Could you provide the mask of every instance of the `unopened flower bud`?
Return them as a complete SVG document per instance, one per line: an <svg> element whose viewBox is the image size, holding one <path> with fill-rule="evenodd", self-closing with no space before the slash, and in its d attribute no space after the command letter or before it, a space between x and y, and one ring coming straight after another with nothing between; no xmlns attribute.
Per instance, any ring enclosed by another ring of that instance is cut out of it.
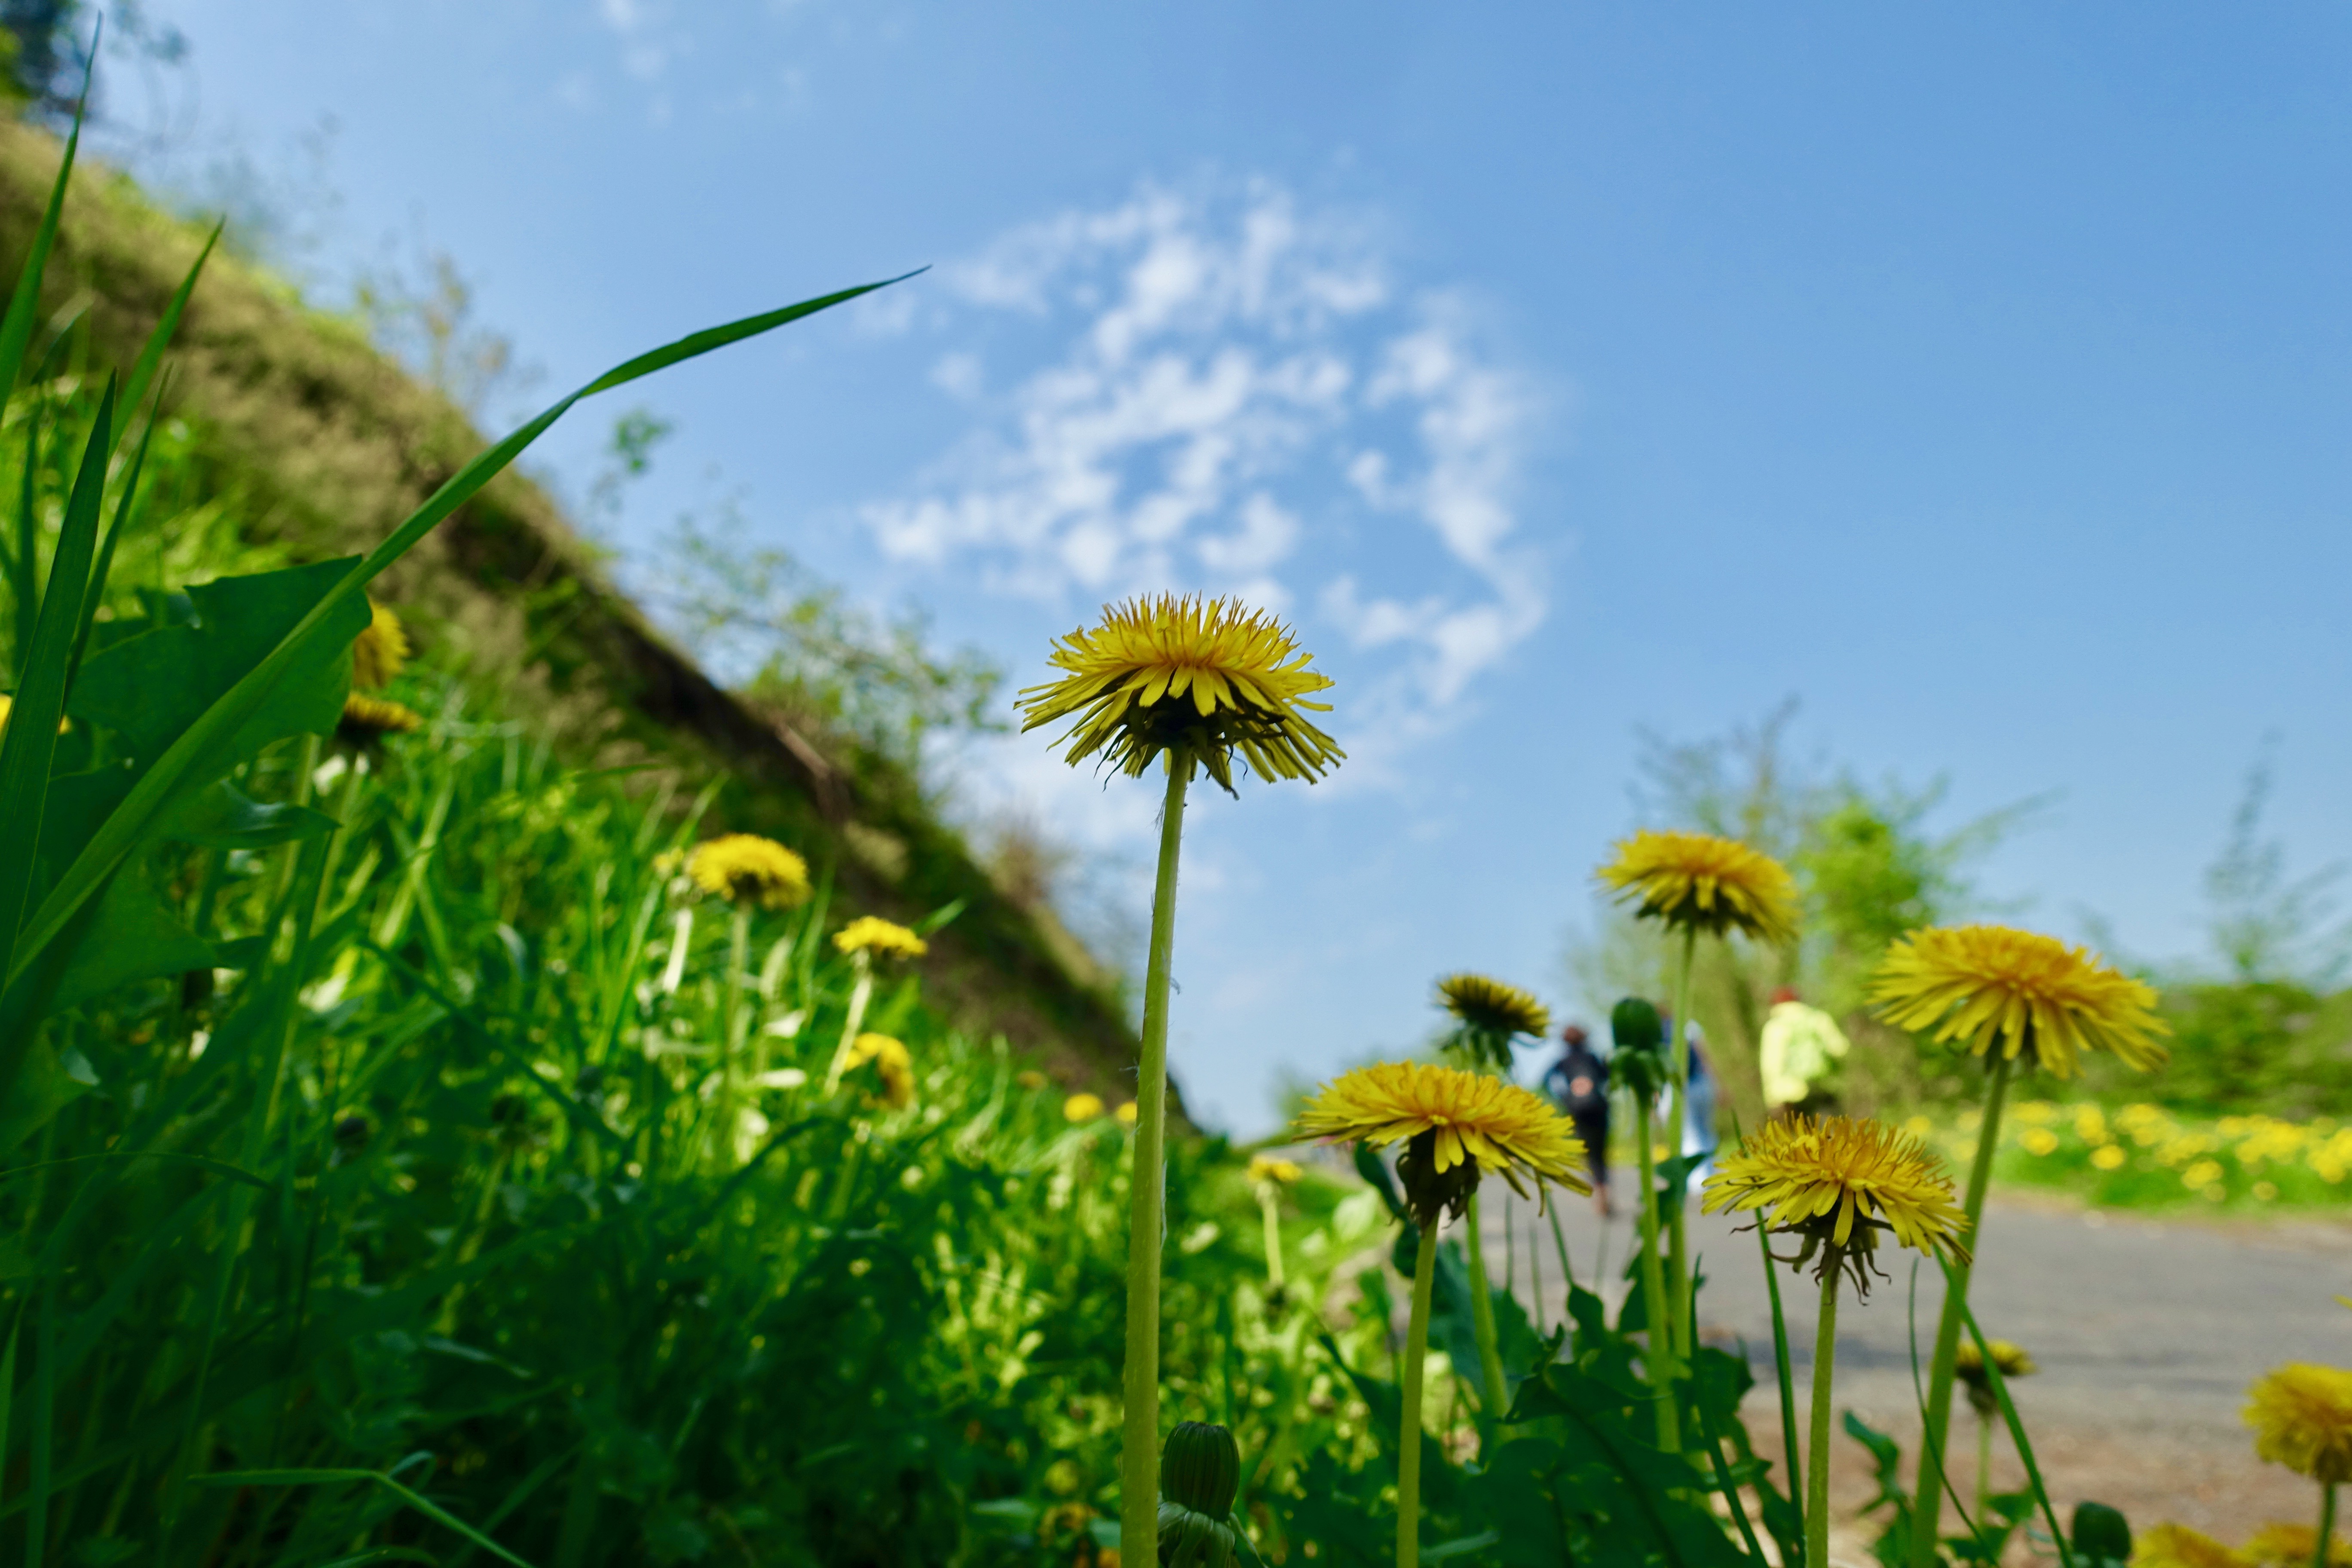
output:
<svg viewBox="0 0 2352 1568"><path fill-rule="evenodd" d="M1171 1432L1163 1449L1160 1470L1161 1498L1157 1519L1158 1556L1161 1568L1225 1568L1235 1560L1240 1533L1232 1510L1239 1484L1240 1461L1237 1445L1229 1430L1220 1426L1184 1421Z"/></svg>
<svg viewBox="0 0 2352 1568"><path fill-rule="evenodd" d="M1232 1511L1240 1481L1238 1445L1230 1431L1223 1426L1187 1421L1179 1424L1169 1436L1163 1450L1160 1479L1162 1499L1220 1520Z"/></svg>

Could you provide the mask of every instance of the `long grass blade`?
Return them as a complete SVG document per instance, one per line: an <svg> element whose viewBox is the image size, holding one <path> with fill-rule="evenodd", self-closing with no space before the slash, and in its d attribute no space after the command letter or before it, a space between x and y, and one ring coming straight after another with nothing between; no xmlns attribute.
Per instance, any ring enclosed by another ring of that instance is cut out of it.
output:
<svg viewBox="0 0 2352 1568"><path fill-rule="evenodd" d="M844 290L694 334L626 363L564 397L473 461L444 485L325 596L260 663L202 715L150 766L124 801L97 831L37 910L7 959L6 984L12 984L61 933L71 918L152 828L183 789L207 782L207 769L225 761L220 754L296 661L313 655L315 643L335 612L509 465L577 402L655 372L783 325L895 283L901 278Z"/></svg>
<svg viewBox="0 0 2352 1568"><path fill-rule="evenodd" d="M83 112L78 108L48 201L17 279L5 317L0 317L0 395L14 392L36 323L40 289L59 224L63 205L76 159ZM87 69L82 89L85 102L89 81Z"/></svg>
<svg viewBox="0 0 2352 1568"><path fill-rule="evenodd" d="M5 1456L12 1410L17 1347L23 1315L21 1308L12 1322L5 1350L0 1352L0 1456ZM5 1500L5 1466L0 1466L0 1500Z"/></svg>
<svg viewBox="0 0 2352 1568"><path fill-rule="evenodd" d="M24 674L5 726L0 728L0 817L10 828L0 841L0 963L14 950L29 894L66 689L69 660L93 556L107 464L108 434L115 409L114 386L109 382L72 489Z"/></svg>
<svg viewBox="0 0 2352 1568"><path fill-rule="evenodd" d="M2074 1560L2066 1533L2061 1526L2024 1426L2010 1396L1997 1361L1967 1301L1961 1300L1963 1321L1982 1358L1988 1380L2028 1476L2032 1491L2042 1510L2064 1568L2074 1568Z"/></svg>
<svg viewBox="0 0 2352 1568"><path fill-rule="evenodd" d="M1768 1240L1760 1225L1758 1231L1771 1312L1780 1413L1790 1498L1801 1500L1806 1496L1801 1470L1793 1393L1793 1378L1789 1338L1780 1293Z"/></svg>
<svg viewBox="0 0 2352 1568"><path fill-rule="evenodd" d="M37 1313L37 1340L34 1378L25 1560L27 1564L40 1564L46 1558L47 1512L52 1480L55 1390L55 1311L56 1280L47 1279L41 1283Z"/></svg>
<svg viewBox="0 0 2352 1568"><path fill-rule="evenodd" d="M9 563L15 613L10 661L17 686L23 686L40 600L38 572L39 534L37 484L42 409L37 401L27 412L25 435L26 439L16 525L16 541Z"/></svg>
<svg viewBox="0 0 2352 1568"><path fill-rule="evenodd" d="M152 331L124 385L123 405L133 410L143 405L150 385L155 381L164 354L178 328L196 283L225 227L225 219L216 224L200 249L199 254ZM161 417L161 396L154 417Z"/></svg>
<svg viewBox="0 0 2352 1568"><path fill-rule="evenodd" d="M68 671L67 690L70 693L74 677L79 673L116 551L137 494L156 421L150 417L124 479L114 516L99 551L85 590ZM134 410L138 405L126 399L121 406Z"/></svg>
<svg viewBox="0 0 2352 1568"><path fill-rule="evenodd" d="M517 1568L532 1568L531 1564L386 1474L366 1469L278 1469L223 1472L193 1478L203 1485L288 1486L332 1485L363 1481L385 1489L412 1509L457 1533L476 1547L487 1551Z"/></svg>

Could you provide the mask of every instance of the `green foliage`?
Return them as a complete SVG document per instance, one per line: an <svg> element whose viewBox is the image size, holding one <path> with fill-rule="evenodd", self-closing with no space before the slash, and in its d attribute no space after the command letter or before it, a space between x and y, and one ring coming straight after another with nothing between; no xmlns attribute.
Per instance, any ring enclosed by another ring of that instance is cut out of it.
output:
<svg viewBox="0 0 2352 1568"><path fill-rule="evenodd" d="M860 749L909 778L920 773L925 742L933 736L995 732L1005 727L994 710L1005 677L994 661L971 647L942 655L934 651L929 618L917 609L881 616L848 600L839 587L814 577L789 552L777 548L741 549L730 541L740 519L716 533L688 519L666 544L651 595L705 661L741 676L735 685L747 700L798 729Z"/></svg>
<svg viewBox="0 0 2352 1568"><path fill-rule="evenodd" d="M1836 1016L1857 1046L1832 1081L1850 1110L1876 1114L1964 1096L1970 1085L1948 1054L1913 1049L1903 1036L1874 1022L1866 1013L1866 984L1889 942L1906 931L1958 918L1977 901L1969 868L2041 808L2038 801L2021 802L1940 832L1932 825L1948 796L1945 780L1914 789L1895 779L1873 785L1853 773L1790 759L1786 732L1796 713L1793 701L1730 735L1682 743L1645 735L1634 801L1643 826L1693 829L1738 839L1782 860L1797 879L1804 899L1803 941L1793 951L1706 941L1696 949L1692 998L1729 1112L1751 1126L1764 1114L1756 1089L1756 1047L1772 991L1786 984ZM1613 908L1600 914L1596 934L1571 944L1567 968L1589 999L1631 994L1664 999L1673 983L1669 945L1661 929Z"/></svg>

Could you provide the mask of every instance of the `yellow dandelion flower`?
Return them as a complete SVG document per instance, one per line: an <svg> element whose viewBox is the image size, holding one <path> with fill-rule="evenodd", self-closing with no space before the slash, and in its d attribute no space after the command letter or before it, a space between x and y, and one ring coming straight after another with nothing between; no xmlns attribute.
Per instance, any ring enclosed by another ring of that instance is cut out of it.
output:
<svg viewBox="0 0 2352 1568"><path fill-rule="evenodd" d="M1303 1174L1302 1166L1292 1161L1263 1155L1254 1155L1247 1167L1247 1177L1252 1183L1291 1184L1299 1181Z"/></svg>
<svg viewBox="0 0 2352 1568"><path fill-rule="evenodd" d="M2077 1055L2095 1049L2108 1049L2143 1072L2163 1065L2168 1054L2154 1037L2172 1032L2153 1011L2158 998L2152 987L2112 969L2087 950L2037 934L1989 924L1916 931L1891 944L1874 979L1869 997L1878 1016L1899 1028L1927 1033L1937 1042L1960 1041L1971 1054L1982 1055L1997 1045L2007 1058L2027 1058L2062 1079L2074 1075Z"/></svg>
<svg viewBox="0 0 2352 1568"><path fill-rule="evenodd" d="M1992 1352L1992 1364L2004 1379L2035 1374L2040 1370L2028 1352L2011 1342L1996 1339L1987 1342ZM1962 1340L1958 1349L1955 1363L1956 1373L1966 1380L1988 1382L1984 1356L1973 1338Z"/></svg>
<svg viewBox="0 0 2352 1568"><path fill-rule="evenodd" d="M2273 1521L2256 1531L2234 1555L2238 1563L2252 1563L2268 1568L2310 1568L2315 1557L2316 1533L2312 1525ZM2352 1544L2331 1533L2327 1560L2332 1568L2352 1568Z"/></svg>
<svg viewBox="0 0 2352 1568"><path fill-rule="evenodd" d="M1919 1142L1875 1120L1799 1117L1769 1123L1748 1135L1705 1184L1705 1212L1757 1211L1769 1229L1803 1236L1806 1256L1825 1243L1824 1268L1840 1254L1866 1256L1875 1249L1875 1230L1890 1230L1900 1244L1956 1262L1969 1257L1960 1237L1968 1224L1940 1164ZM1866 1289L1866 1279L1858 1265L1853 1272L1858 1288Z"/></svg>
<svg viewBox="0 0 2352 1568"><path fill-rule="evenodd" d="M1074 721L1066 759L1074 765L1099 752L1118 770L1136 778L1160 754L1182 748L1198 756L1216 784L1232 793L1231 757L1237 751L1260 777L1316 779L1344 758L1344 752L1300 710L1329 711L1310 696L1331 686L1280 621L1229 600L1164 595L1107 606L1100 625L1058 638L1048 662L1068 673L1055 681L1026 689L1018 696L1024 731L1067 718Z"/></svg>
<svg viewBox="0 0 2352 1568"><path fill-rule="evenodd" d="M413 733L425 724L422 716L400 702L354 692L347 695L338 730L347 740L365 743L393 733Z"/></svg>
<svg viewBox="0 0 2352 1568"><path fill-rule="evenodd" d="M2243 1415L2255 1433L2258 1456L2328 1485L2352 1480L2352 1372L2306 1363L2290 1363L2274 1370L2252 1386Z"/></svg>
<svg viewBox="0 0 2352 1568"><path fill-rule="evenodd" d="M13 695L0 694L0 728L4 728L13 709ZM64 735L70 732L72 726L69 718L60 716L58 727L58 734Z"/></svg>
<svg viewBox="0 0 2352 1568"><path fill-rule="evenodd" d="M412 651L398 616L388 607L371 599L372 623L361 631L353 645L353 685L369 689L382 689L399 675Z"/></svg>
<svg viewBox="0 0 2352 1568"><path fill-rule="evenodd" d="M1078 1123L1096 1120L1104 1114L1105 1102L1097 1095L1085 1091L1069 1096L1064 1102L1063 1114L1068 1122Z"/></svg>
<svg viewBox="0 0 2352 1568"><path fill-rule="evenodd" d="M832 938L837 949L845 953L860 951L872 951L909 958L922 956L928 950L926 942L909 929L874 916L863 916L846 925Z"/></svg>
<svg viewBox="0 0 2352 1568"><path fill-rule="evenodd" d="M1999 1409L1983 1354L1972 1338L1963 1338L1957 1348L1954 1368L1957 1377L1966 1387L1971 1405L1979 1414L1989 1417ZM2028 1352L2013 1342L1999 1339L1988 1341L1995 1368L2004 1380L2033 1374L2040 1370Z"/></svg>
<svg viewBox="0 0 2352 1568"><path fill-rule="evenodd" d="M770 910L796 907L809 899L811 891L805 859L793 850L763 837L740 833L721 836L697 845L687 859L687 873L705 893L740 904L752 903Z"/></svg>
<svg viewBox="0 0 2352 1568"><path fill-rule="evenodd" d="M1671 926L1723 934L1734 928L1759 941L1784 945L1796 940L1800 900L1792 878L1777 860L1738 841L1701 833L1642 831L1615 846L1615 858L1595 873L1622 900L1639 900L1638 916L1660 918Z"/></svg>
<svg viewBox="0 0 2352 1568"><path fill-rule="evenodd" d="M908 1047L896 1037L868 1031L856 1037L849 1053L848 1067L852 1069L869 1062L873 1063L884 1085L883 1100L891 1109L902 1109L912 1100L914 1093L913 1064Z"/></svg>
<svg viewBox="0 0 2352 1568"><path fill-rule="evenodd" d="M2249 1558L2189 1527L2172 1524L2159 1524L2135 1534L2129 1568L2249 1568ZM2308 1550L2302 1562L2309 1563Z"/></svg>
<svg viewBox="0 0 2352 1568"><path fill-rule="evenodd" d="M1302 1137L1360 1142L1377 1148L1402 1141L1407 1144L1397 1166L1416 1216L1426 1228L1444 1210L1458 1217L1482 1173L1499 1174L1525 1197L1530 1178L1540 1194L1548 1183L1587 1194L1586 1152L1570 1122L1541 1097L1502 1079L1457 1068L1392 1062L1355 1069L1327 1084L1297 1119L1294 1130Z"/></svg>
<svg viewBox="0 0 2352 1568"><path fill-rule="evenodd" d="M1549 1012L1530 993L1484 975L1459 972L1437 982L1437 999L1459 1024L1444 1043L1447 1048L1459 1050L1472 1060L1504 1071L1512 1064L1511 1041L1523 1035L1540 1038L1549 1031Z"/></svg>
<svg viewBox="0 0 2352 1568"><path fill-rule="evenodd" d="M1131 1128L1137 1125L1139 1119L1139 1108L1137 1102L1130 1100L1120 1103L1114 1112L1114 1117L1121 1125Z"/></svg>

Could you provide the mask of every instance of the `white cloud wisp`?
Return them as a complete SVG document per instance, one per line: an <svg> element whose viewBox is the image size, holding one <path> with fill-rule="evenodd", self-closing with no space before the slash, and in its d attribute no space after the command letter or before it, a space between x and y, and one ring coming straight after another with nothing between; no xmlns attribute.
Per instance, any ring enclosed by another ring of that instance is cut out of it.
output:
<svg viewBox="0 0 2352 1568"><path fill-rule="evenodd" d="M905 491L864 507L864 521L890 557L974 575L985 587L1075 609L1138 591L1229 592L1298 621L1310 644L1353 652L1352 694L1336 731L1355 753L1368 720L1399 741L1441 731L1473 683L1541 625L1547 607L1543 553L1524 537L1520 493L1538 408L1528 379L1485 352L1465 303L1438 290L1402 289L1371 226L1304 207L1278 184L1258 181L1175 189L1147 185L1121 205L1023 226L942 274L951 305L892 323L949 337L931 378L975 423Z"/></svg>

